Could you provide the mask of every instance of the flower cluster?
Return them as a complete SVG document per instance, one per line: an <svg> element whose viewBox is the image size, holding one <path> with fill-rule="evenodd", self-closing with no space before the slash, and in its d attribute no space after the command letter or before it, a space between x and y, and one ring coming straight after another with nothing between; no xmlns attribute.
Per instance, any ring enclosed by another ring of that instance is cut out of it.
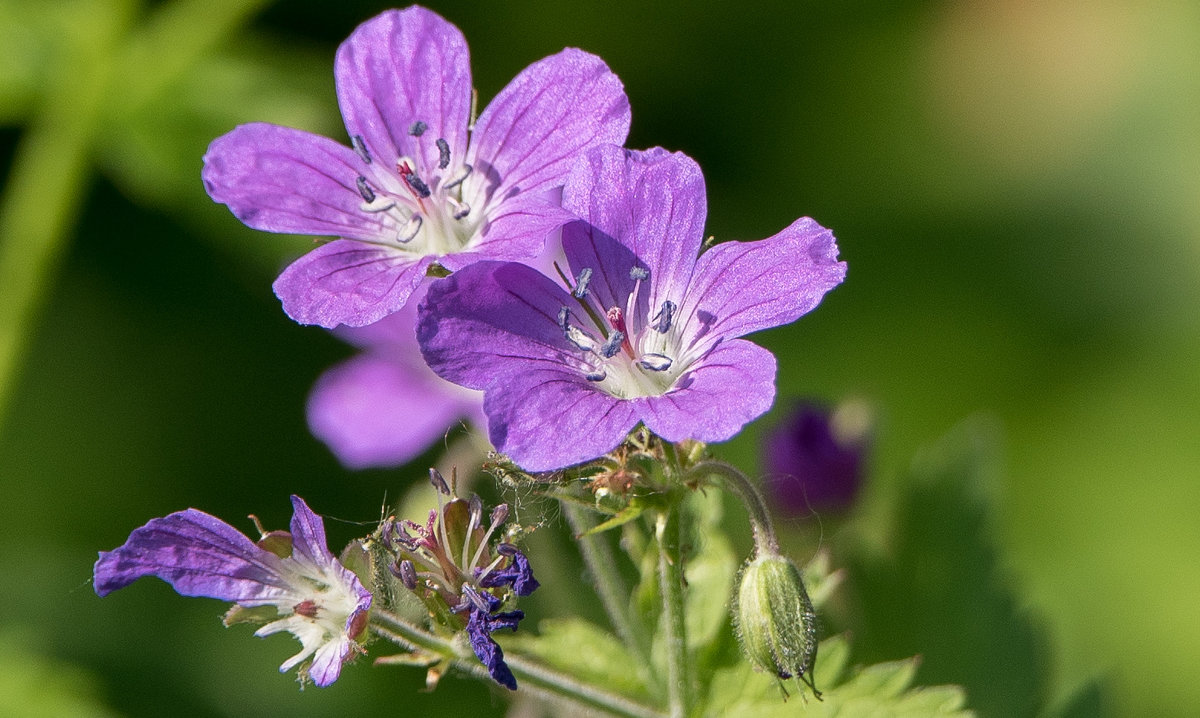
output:
<svg viewBox="0 0 1200 718"><path fill-rule="evenodd" d="M550 470L595 458L617 447L639 423L668 441L728 439L773 404L776 363L772 354L740 337L792 321L812 309L845 275L832 234L807 217L762 242L722 242L701 254L706 205L703 174L691 158L657 148L643 152L623 149L631 113L620 82L599 58L571 48L528 67L471 123L470 78L465 41L455 27L425 8L387 12L359 27L339 49L334 70L350 145L265 123L245 125L214 141L205 158L204 181L210 195L252 228L337 236L293 263L274 283L286 311L297 321L331 327L386 322L388 327L367 331L368 357L342 367L319 384L309 410L313 428L350 467L403 462L414 455L443 426L473 411L412 366L401 343L370 338L417 334L426 363L438 376L481 393L492 444L529 471ZM412 419L396 427L386 418L417 407Z"/></svg>
<svg viewBox="0 0 1200 718"><path fill-rule="evenodd" d="M527 596L539 587L525 554L496 534L508 517L508 505L501 504L491 511L488 524L484 527L482 501L473 493L468 500L455 497L440 472L431 469L430 478L438 497L438 509L431 510L425 525L409 521L386 520L379 532L379 540L393 556L389 569L426 604L433 619L460 629L465 625L473 651L498 683L515 691L516 679L504 661L503 652L490 635L501 628L515 630L525 614L519 610L501 611L504 595Z"/></svg>

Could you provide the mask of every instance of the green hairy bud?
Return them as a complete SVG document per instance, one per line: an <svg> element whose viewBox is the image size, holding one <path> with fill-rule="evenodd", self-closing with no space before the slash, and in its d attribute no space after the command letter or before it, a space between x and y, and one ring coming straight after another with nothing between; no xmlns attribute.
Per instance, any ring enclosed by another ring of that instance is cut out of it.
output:
<svg viewBox="0 0 1200 718"><path fill-rule="evenodd" d="M783 679L796 678L806 684L819 700L821 694L813 685L812 672L817 652L817 641L814 609L803 584L800 572L793 562L779 554L765 553L748 561L742 569L732 607L734 624L743 652L755 667Z"/></svg>

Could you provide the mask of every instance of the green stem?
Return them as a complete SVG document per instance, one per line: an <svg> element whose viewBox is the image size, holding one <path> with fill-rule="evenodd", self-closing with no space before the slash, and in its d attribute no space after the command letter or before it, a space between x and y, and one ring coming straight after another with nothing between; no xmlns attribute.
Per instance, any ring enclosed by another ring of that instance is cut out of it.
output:
<svg viewBox="0 0 1200 718"><path fill-rule="evenodd" d="M62 35L60 51L49 71L43 100L22 137L0 205L0 284L5 298L0 303L0 422L4 417L32 323L61 258L85 194L91 145L108 91L117 47L132 14L128 3L113 3L90 14L90 23L68 23Z"/></svg>
<svg viewBox="0 0 1200 718"><path fill-rule="evenodd" d="M690 672L690 656L688 650L685 614L683 562L680 547L681 529L680 514L683 508L678 503L659 515L656 528L658 543L658 576L663 603L663 619L666 630L666 650L668 673L668 694L671 718L684 718L689 714L693 695Z"/></svg>
<svg viewBox="0 0 1200 718"><path fill-rule="evenodd" d="M614 629L629 651L639 662L639 672L647 683L654 682L648 643L645 639L649 634L636 613L630 609L628 586L619 571L613 554L607 542L601 536L586 533L593 527L583 508L569 502L562 502L566 518L576 536L581 555L594 582L596 591Z"/></svg>
<svg viewBox="0 0 1200 718"><path fill-rule="evenodd" d="M738 495L749 514L754 536L757 554L779 554L779 546L767 506L760 493L748 477L732 465L716 460L706 460L697 464L688 471L687 479L698 479L708 476L717 476L724 479L726 485Z"/></svg>
<svg viewBox="0 0 1200 718"><path fill-rule="evenodd" d="M569 702L578 706L601 711L626 718L664 718L659 711L603 689L545 667L527 659L510 653L505 655L505 661L522 687L550 699ZM438 636L395 615L381 610L374 610L372 614L371 630L377 635L406 648L423 650L451 661L458 667L483 680L492 680L485 668L467 648L455 641Z"/></svg>

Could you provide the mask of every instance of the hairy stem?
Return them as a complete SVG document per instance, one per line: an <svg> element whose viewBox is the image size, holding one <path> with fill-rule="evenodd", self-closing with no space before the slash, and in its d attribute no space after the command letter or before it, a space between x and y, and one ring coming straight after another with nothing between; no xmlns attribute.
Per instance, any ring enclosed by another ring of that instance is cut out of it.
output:
<svg viewBox="0 0 1200 718"><path fill-rule="evenodd" d="M626 718L663 718L663 714L655 709L536 663L528 659L510 653L505 655L505 661L524 690L530 690L544 698L571 703L576 706L601 711ZM466 646L434 634L387 611L373 610L371 616L371 631L377 635L407 649L418 649L452 661L455 666L482 680L492 680L484 667Z"/></svg>
<svg viewBox="0 0 1200 718"><path fill-rule="evenodd" d="M608 543L601 536L586 534L592 525L582 507L568 502L562 502L565 514L577 541L582 557L595 584L596 591L614 629L626 648L639 662L639 672L647 683L653 682L653 674L647 637L649 633L637 614L630 609L629 588L617 568L616 561Z"/></svg>
<svg viewBox="0 0 1200 718"><path fill-rule="evenodd" d="M757 554L779 554L779 546L766 503L757 489L747 476L730 464L715 460L707 460L698 463L689 470L687 478L695 480L711 476L717 476L724 480L726 486L736 493L748 511L753 531Z"/></svg>
<svg viewBox="0 0 1200 718"><path fill-rule="evenodd" d="M658 516L656 531L658 542L658 576L663 604L663 620L666 631L666 649L668 673L668 694L671 718L683 718L689 714L693 695L685 616L683 559L680 549L681 529L680 515L682 508L677 504Z"/></svg>

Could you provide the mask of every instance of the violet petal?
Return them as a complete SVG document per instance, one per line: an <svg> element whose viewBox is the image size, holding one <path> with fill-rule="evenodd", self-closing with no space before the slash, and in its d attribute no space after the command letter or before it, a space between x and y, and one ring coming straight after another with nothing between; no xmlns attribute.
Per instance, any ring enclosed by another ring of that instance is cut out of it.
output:
<svg viewBox="0 0 1200 718"><path fill-rule="evenodd" d="M576 370L564 369L533 369L511 374L485 392L484 410L488 417L490 438L494 446L527 471L547 471L582 462L603 455L620 444L639 421L634 402L616 398L594 387Z"/></svg>
<svg viewBox="0 0 1200 718"><path fill-rule="evenodd" d="M708 442L723 441L731 438L747 423L765 413L772 406L775 390L776 359L770 351L745 340L728 340L714 348L677 381L677 387L663 395L638 399L641 418L651 431L669 441L692 439Z"/></svg>
<svg viewBox="0 0 1200 718"><path fill-rule="evenodd" d="M473 389L482 389L501 382L508 374L543 367L567 372L572 370L564 362L564 355L572 351L557 323L558 310L572 301L565 291L548 278L528 266L515 263L479 262L431 284L426 300L420 305L417 335L423 355L431 368L443 378Z"/></svg>
<svg viewBox="0 0 1200 718"><path fill-rule="evenodd" d="M703 175L695 161L681 153L670 153L660 148L640 152L609 146L594 148L576 165L564 188L563 197L564 206L630 250L650 272L649 306L658 307L665 298L677 301L688 283L700 249L706 215L706 201ZM578 254L584 248L567 249L565 236L564 245L576 273L594 259ZM628 276L629 267L613 267L615 277Z"/></svg>
<svg viewBox="0 0 1200 718"><path fill-rule="evenodd" d="M395 168L398 157L407 156L417 161L418 169L436 167L439 159L438 138L448 141L454 167L460 165L466 151L472 85L467 44L460 30L437 14L422 7L414 6L401 10L387 11L359 26L339 48L335 64L338 100L350 136L360 135L369 154L384 167ZM418 136L409 132L415 122L425 122L426 130Z"/></svg>
<svg viewBox="0 0 1200 718"><path fill-rule="evenodd" d="M437 377L416 355L416 362L397 361L395 356L378 353L367 353L352 358L329 369L318 379L309 396L307 410L309 428L316 437L327 444L343 465L353 469L402 465L415 457L444 435L449 427L465 416L472 418L476 407L482 407L482 396Z"/></svg>
<svg viewBox="0 0 1200 718"><path fill-rule="evenodd" d="M250 605L262 605L293 592L277 556L259 547L251 540L228 524L204 512L190 509L154 519L132 532L125 544L112 551L101 552L94 568L94 589L101 597L126 586L142 576L156 576L167 582L181 595L215 598Z"/></svg>
<svg viewBox="0 0 1200 718"><path fill-rule="evenodd" d="M752 332L789 323L816 307L824 295L844 279L847 265L837 260L838 249L832 233L809 218L802 218L771 238L753 242L727 242L716 245L700 257L680 313L689 323L684 332L686 339L693 340L704 332L716 337L739 337ZM704 327L705 317L714 318L710 326Z"/></svg>
<svg viewBox="0 0 1200 718"><path fill-rule="evenodd" d="M205 156L202 177L208 194L216 201L227 205L236 217L248 226L262 231L344 237L353 239L374 240L386 233L381 217L360 211L361 198L354 181L362 172L361 161L352 150L330 139L302 131L265 123L252 123L239 126L211 143Z"/></svg>
<svg viewBox="0 0 1200 718"><path fill-rule="evenodd" d="M600 58L577 49L567 48L524 69L491 102L478 118L467 162L480 171L494 177L495 185L488 190L492 197L507 197L518 192L537 192L562 182L580 152L598 144L623 144L630 125L629 103L620 81Z"/></svg>
<svg viewBox="0 0 1200 718"><path fill-rule="evenodd" d="M337 240L321 246L299 258L286 268L274 282L273 287L287 314L297 322L333 328L341 324L360 326L377 321L402 307L425 276L425 270L435 259L429 256L415 257L392 249L346 240Z"/></svg>

